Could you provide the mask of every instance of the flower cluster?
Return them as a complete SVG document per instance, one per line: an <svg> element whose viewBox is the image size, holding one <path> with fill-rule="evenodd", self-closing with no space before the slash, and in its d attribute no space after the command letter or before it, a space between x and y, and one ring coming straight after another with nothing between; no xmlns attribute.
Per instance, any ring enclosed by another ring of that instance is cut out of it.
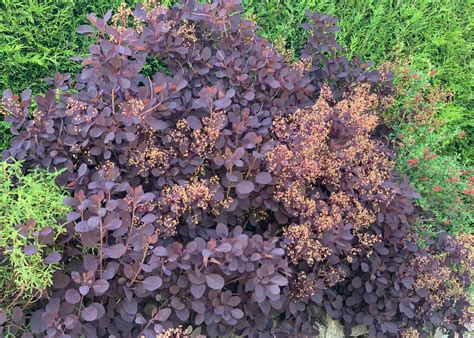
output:
<svg viewBox="0 0 474 338"><path fill-rule="evenodd" d="M285 229L283 233L287 243L286 250L289 259L295 264L302 260L308 263L307 264L311 266L316 262L320 262L326 259L330 253L329 249L321 243L321 238L318 239L317 232L312 229L311 224L307 222L307 223L291 225Z"/></svg>
<svg viewBox="0 0 474 338"><path fill-rule="evenodd" d="M316 279L309 276L304 272L300 271L294 280L291 281L290 286L291 287L290 292L290 298L295 302L299 302L307 300L314 295L317 289L317 284Z"/></svg>

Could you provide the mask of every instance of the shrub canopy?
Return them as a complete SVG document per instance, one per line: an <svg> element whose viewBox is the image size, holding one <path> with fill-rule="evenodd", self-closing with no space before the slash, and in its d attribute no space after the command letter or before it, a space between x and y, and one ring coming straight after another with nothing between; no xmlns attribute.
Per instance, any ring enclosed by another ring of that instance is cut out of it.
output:
<svg viewBox="0 0 474 338"><path fill-rule="evenodd" d="M374 112L386 106L391 74L367 70L367 64L342 57L334 38L335 20L317 13L309 14L311 35L298 63L288 64L269 42L255 34L255 24L240 17L240 0L199 4L190 1L174 8L138 6L133 12L123 6L114 16L109 12L104 19L89 15L91 26L82 26L77 30L96 38L89 57L81 61L84 67L74 80L68 75L58 75L50 81L55 88L36 98L37 108L28 119L30 100L27 90L20 98L7 91L2 102L10 114L5 119L13 125L12 146L5 154L25 161L27 167L41 165L67 169L57 180L74 193L66 202L72 209L64 256L65 271L57 271L50 297L36 304L29 319L32 333L42 335L152 337L190 325L213 337L234 334L249 336L315 334L314 323L323 311L343 322L347 331L357 324L367 325L371 336L396 335L399 329L433 333L435 325L462 332L469 315L463 291L470 285L469 259L461 242L444 236L421 250L409 228L417 220L417 211L410 200L418 195L392 173L391 154L382 140L373 137L378 124ZM161 70L148 77L143 71L145 65L158 60ZM14 315L6 325L14 333L26 317Z"/></svg>

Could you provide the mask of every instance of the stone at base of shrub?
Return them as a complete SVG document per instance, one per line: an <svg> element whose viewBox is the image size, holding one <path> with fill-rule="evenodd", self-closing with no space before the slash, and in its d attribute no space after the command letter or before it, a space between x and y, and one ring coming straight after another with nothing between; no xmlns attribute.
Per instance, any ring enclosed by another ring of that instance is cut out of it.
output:
<svg viewBox="0 0 474 338"><path fill-rule="evenodd" d="M344 333L343 325L339 324L341 323L331 318L326 314L321 322L316 322L315 326L320 332L317 338L343 338L347 336ZM363 325L360 325L353 327L351 333L351 337L366 337L368 332L367 328Z"/></svg>
<svg viewBox="0 0 474 338"><path fill-rule="evenodd" d="M315 338L345 338L346 336L344 333L343 326L338 321L334 320L327 315L325 315L323 321L315 323L315 327L320 331L319 335ZM359 325L352 328L350 337L364 338L368 337L368 332L367 328L363 325ZM444 333L438 328L433 338L447 338L450 336ZM469 328L469 333L466 337L474 336L474 323L468 326ZM456 337L460 337L457 334Z"/></svg>

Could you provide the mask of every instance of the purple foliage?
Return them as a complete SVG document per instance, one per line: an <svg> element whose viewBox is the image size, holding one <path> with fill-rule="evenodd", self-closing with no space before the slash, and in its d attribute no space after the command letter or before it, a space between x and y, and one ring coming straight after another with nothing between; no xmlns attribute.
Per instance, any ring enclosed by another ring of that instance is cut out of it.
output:
<svg viewBox="0 0 474 338"><path fill-rule="evenodd" d="M315 334L314 323L324 310L334 319L341 320L348 332L354 325L367 324L371 337L397 336L398 330L415 329L425 334L442 325L453 332L464 332L468 303L462 292L470 285L466 248L452 239L444 237L421 250L409 226L417 221L417 211L411 201L416 196L406 182L398 184L389 165L390 153L383 143L371 137L373 129L364 124L374 122L365 106L357 115L347 114L357 108L357 101L349 100L357 85L366 86L365 98L383 98L390 90L390 75L368 70L360 60L349 61L341 55L333 33L337 29L334 19L316 13L309 15L311 34L302 54L304 62L288 65L268 41L255 34L255 25L240 16L240 0L214 1L212 4L196 4L190 1L171 9L138 7L133 13L136 25L128 27L110 14L105 19L90 15L91 26L80 26L80 33L90 34L96 41L90 48L91 55L81 62L84 67L75 80L67 75L58 75L51 81L56 88L36 97L37 108L29 119L30 98L26 91L20 99L5 91L3 104L10 113L4 119L13 124L12 147L3 156L25 160L26 167L39 166L65 168L57 183L72 189L66 202L73 210L68 216L69 232L62 240L64 252L48 259L63 262L66 269L57 272L50 294L24 313L19 307L7 322L0 311L0 319L15 334L27 320L32 329L24 336L150 337L181 325L201 326L206 335L213 337L233 334L268 337ZM304 123L326 126L327 138L314 143L323 160L309 156L306 146L315 132ZM148 77L141 71L149 58L157 58L169 71ZM330 227L318 226L323 213L342 214ZM321 250L309 256L311 248L297 247L304 240ZM279 149L291 150L294 156L279 161ZM375 180L365 180L365 174L383 173ZM422 282L427 276L437 276L433 285ZM363 139L366 148L359 146L355 156L350 151ZM319 165L320 175L304 181ZM330 90L332 97L320 102L321 94ZM301 229L309 237L299 238L293 229ZM377 156L360 159L366 151ZM302 199L286 199L287 196L301 196ZM323 115L318 109L327 104ZM355 108L343 107L349 101Z"/></svg>

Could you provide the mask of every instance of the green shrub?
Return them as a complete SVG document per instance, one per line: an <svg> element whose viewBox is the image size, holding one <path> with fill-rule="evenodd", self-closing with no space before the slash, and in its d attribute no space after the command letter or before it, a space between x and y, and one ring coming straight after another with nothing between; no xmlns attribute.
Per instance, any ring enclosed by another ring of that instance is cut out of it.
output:
<svg viewBox="0 0 474 338"><path fill-rule="evenodd" d="M422 222L420 226L423 231L428 231L433 235L442 230L457 234L474 232L474 215L473 211L474 199L474 170L461 166L455 156L444 155L438 150L453 136L444 129L433 132L433 128L426 126L420 126L412 127L405 125L396 129L396 134L400 140L398 152L397 169L407 175L411 183L422 196L417 202L424 210L430 211L433 215Z"/></svg>
<svg viewBox="0 0 474 338"><path fill-rule="evenodd" d="M466 138L466 133L460 128L450 124L451 120L444 119L439 116L447 116L446 111L452 106L449 93L434 85L436 76L435 71L428 74L422 74L394 64L392 68L395 74L395 102L390 111L384 115L384 120L394 128L393 138L397 151L397 169L408 176L411 183L421 195L418 204L425 210L432 214L420 224L420 229L433 235L442 230L448 231L455 234L474 232L474 216L472 212L474 204L474 170L461 164L460 155L453 153L447 154L449 147L457 142L463 142Z"/></svg>
<svg viewBox="0 0 474 338"><path fill-rule="evenodd" d="M57 248L54 244L54 240L65 231L64 226L57 220L66 215L68 208L63 203L65 192L56 186L54 180L58 173L49 173L43 170L35 170L25 175L21 171L22 163L17 161L10 163L1 161L0 166L0 305L0 310L7 310L19 302L25 304L37 298L46 288L52 284L52 275L58 266L54 263L58 258Z"/></svg>
<svg viewBox="0 0 474 338"><path fill-rule="evenodd" d="M316 10L315 1L309 0L243 0L244 9L247 16L257 22L260 27L260 32L263 36L290 51L295 51L297 55L306 40L306 33L300 26L306 21L305 9Z"/></svg>
<svg viewBox="0 0 474 338"><path fill-rule="evenodd" d="M0 152L5 149L9 146L10 138L11 136L9 130L9 125L7 122L0 120Z"/></svg>

